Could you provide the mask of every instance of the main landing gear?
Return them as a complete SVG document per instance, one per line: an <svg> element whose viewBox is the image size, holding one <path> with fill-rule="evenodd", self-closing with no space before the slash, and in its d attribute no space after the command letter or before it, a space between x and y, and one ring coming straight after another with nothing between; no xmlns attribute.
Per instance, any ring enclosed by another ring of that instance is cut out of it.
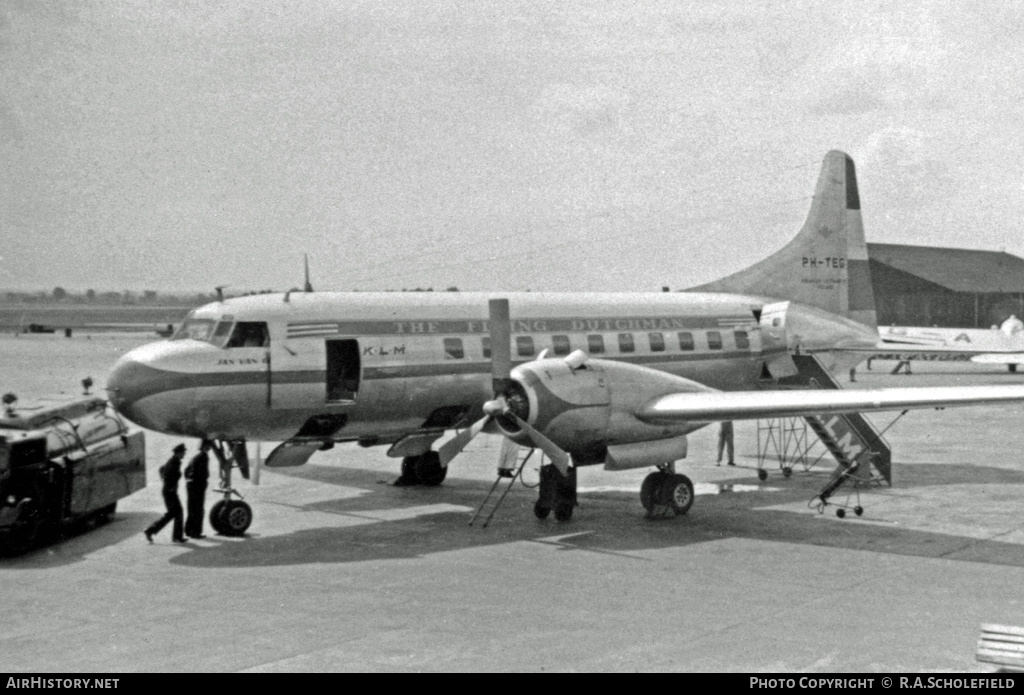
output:
<svg viewBox="0 0 1024 695"><path fill-rule="evenodd" d="M693 484L687 476L674 473L669 465L659 467L659 471L649 474L642 483L640 493L641 502L647 512L647 517L653 519L670 518L687 513L694 501L694 491Z"/></svg>
<svg viewBox="0 0 1024 695"><path fill-rule="evenodd" d="M569 521L577 504L577 476L575 467L568 468L567 475L563 475L555 466L550 464L541 466L540 471L539 497L534 507L534 514L539 519L546 519L553 510L557 521Z"/></svg>
<svg viewBox="0 0 1024 695"><path fill-rule="evenodd" d="M441 466L439 455L436 451L431 450L417 456L408 456L403 458L401 466L401 476L394 482L394 486L409 486L413 485L438 486L444 481L447 473L447 467Z"/></svg>
<svg viewBox="0 0 1024 695"><path fill-rule="evenodd" d="M232 467L237 466L244 477L248 478L248 461L245 441L229 441L230 458L225 457L221 442L217 440L211 448L219 462L220 480L220 487L213 491L223 493L223 498L214 504L209 515L210 524L219 535L236 537L244 535L253 520L253 512L240 493L232 487L231 480Z"/></svg>

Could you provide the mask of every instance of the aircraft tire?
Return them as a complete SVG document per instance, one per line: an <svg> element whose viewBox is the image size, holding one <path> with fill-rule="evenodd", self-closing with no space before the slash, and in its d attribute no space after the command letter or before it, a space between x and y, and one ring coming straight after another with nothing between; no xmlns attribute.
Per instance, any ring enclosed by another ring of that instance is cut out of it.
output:
<svg viewBox="0 0 1024 695"><path fill-rule="evenodd" d="M222 499L217 502L213 505L209 514L209 521L211 526L218 535L227 535L222 517L227 501Z"/></svg>
<svg viewBox="0 0 1024 695"><path fill-rule="evenodd" d="M571 501L561 500L556 503L554 510L554 514L557 521L564 522L571 520L575 506Z"/></svg>
<svg viewBox="0 0 1024 695"><path fill-rule="evenodd" d="M535 504L533 510L536 518L542 520L547 519L552 509L544 505L538 500Z"/></svg>
<svg viewBox="0 0 1024 695"><path fill-rule="evenodd" d="M679 474L672 474L665 477L658 489L661 499L661 503L671 508L676 515L682 515L687 513L693 504L695 496L693 485L687 476Z"/></svg>
<svg viewBox="0 0 1024 695"><path fill-rule="evenodd" d="M221 522L224 528L222 535L238 537L243 535L251 524L253 517L252 509L246 502L238 500L230 500L226 502L220 516Z"/></svg>
<svg viewBox="0 0 1024 695"><path fill-rule="evenodd" d="M663 472L657 471L649 474L643 481L640 490L640 497L641 503L647 512L651 513L657 503L656 496L656 491L662 485L661 480L667 476Z"/></svg>
<svg viewBox="0 0 1024 695"><path fill-rule="evenodd" d="M407 456L402 459L399 478L394 481L393 486L400 487L415 485L419 482L416 470L416 466L419 456Z"/></svg>
<svg viewBox="0 0 1024 695"><path fill-rule="evenodd" d="M439 486L444 480L447 473L447 467L441 466L439 455L436 451L428 451L417 458L415 465L416 476L420 484L426 486Z"/></svg>

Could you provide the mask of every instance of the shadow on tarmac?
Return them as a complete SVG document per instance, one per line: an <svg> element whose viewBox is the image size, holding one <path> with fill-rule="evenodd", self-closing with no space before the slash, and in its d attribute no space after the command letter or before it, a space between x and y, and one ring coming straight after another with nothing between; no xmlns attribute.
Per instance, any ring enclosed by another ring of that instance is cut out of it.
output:
<svg viewBox="0 0 1024 695"><path fill-rule="evenodd" d="M393 488L377 472L350 468L312 466L286 473L301 478L372 490L375 494L346 497L297 506L297 510L348 516L344 524L304 529L283 535L222 539L215 545L190 546L190 551L174 557L170 563L199 568L245 567L343 563L423 557L434 553L520 542L552 544L566 551L609 553L647 562L645 552L731 538L802 544L821 547L1024 567L1024 544L901 528L895 522L865 523L871 515L871 491L862 498L869 514L862 520L851 517L841 521L832 516L765 508L812 500L827 479L826 472L797 474L789 480L773 479L760 491L700 495L689 515L662 521L646 520L635 492L583 492L572 522L538 521L532 511L537 492L516 486L488 528L468 527L469 513L460 511L430 514L399 520L373 519L372 511L444 504L477 508L491 485L484 481L457 479L437 488ZM957 464L899 464L899 490L903 492L924 486L973 484L1020 486L1024 497L1024 473L995 467ZM729 482L757 486L756 477ZM955 513L955 496L949 503Z"/></svg>

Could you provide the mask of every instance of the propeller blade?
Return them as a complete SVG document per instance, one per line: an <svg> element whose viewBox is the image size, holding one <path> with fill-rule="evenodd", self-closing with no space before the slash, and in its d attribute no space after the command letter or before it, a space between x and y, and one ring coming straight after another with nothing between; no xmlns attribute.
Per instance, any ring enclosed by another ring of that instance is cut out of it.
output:
<svg viewBox="0 0 1024 695"><path fill-rule="evenodd" d="M489 304L489 328L491 348L493 390L495 394L499 394L503 391L506 381L510 378L511 368L511 331L509 307L508 299L490 299Z"/></svg>
<svg viewBox="0 0 1024 695"><path fill-rule="evenodd" d="M541 433L526 422L510 411L509 410L506 414L514 419L519 426L524 430L533 442L539 448L544 452L563 476L566 476L571 463L571 459L570 455Z"/></svg>
<svg viewBox="0 0 1024 695"><path fill-rule="evenodd" d="M489 421L492 416L488 415L474 423L468 428L463 430L450 440L440 447L437 452L440 460L440 466L447 467L448 463L464 449L474 437L482 431Z"/></svg>

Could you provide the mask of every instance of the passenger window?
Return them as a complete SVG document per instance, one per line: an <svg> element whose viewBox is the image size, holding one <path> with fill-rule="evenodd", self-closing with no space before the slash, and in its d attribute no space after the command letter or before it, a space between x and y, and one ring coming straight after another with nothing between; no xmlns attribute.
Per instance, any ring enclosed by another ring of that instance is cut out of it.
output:
<svg viewBox="0 0 1024 695"><path fill-rule="evenodd" d="M464 355L463 344L461 338L446 338L443 340L445 356L446 359L463 359Z"/></svg>
<svg viewBox="0 0 1024 695"><path fill-rule="evenodd" d="M620 333L618 336L619 349L620 353L631 353L635 351L634 338L631 333Z"/></svg>
<svg viewBox="0 0 1024 695"><path fill-rule="evenodd" d="M587 336L588 348L588 352L591 354L603 354L605 351L603 336L599 334L592 334Z"/></svg>
<svg viewBox="0 0 1024 695"><path fill-rule="evenodd" d="M267 329L267 324L263 322L238 322L226 346L228 348L251 347L267 347L269 344L269 337Z"/></svg>
<svg viewBox="0 0 1024 695"><path fill-rule="evenodd" d="M491 359L491 341L489 336L486 336L481 339L482 352L485 359Z"/></svg>
<svg viewBox="0 0 1024 695"><path fill-rule="evenodd" d="M531 357L535 354L533 338L529 336L516 336L517 355L524 357Z"/></svg>
<svg viewBox="0 0 1024 695"><path fill-rule="evenodd" d="M721 350L723 346L721 333L717 331L710 331L707 333L708 345L709 349L714 350Z"/></svg>
<svg viewBox="0 0 1024 695"><path fill-rule="evenodd" d="M681 351L693 351L695 348L693 334L689 332L679 332L678 337Z"/></svg>
<svg viewBox="0 0 1024 695"><path fill-rule="evenodd" d="M649 333L649 343L651 352L663 352L665 349L665 341L662 333Z"/></svg>
<svg viewBox="0 0 1024 695"><path fill-rule="evenodd" d="M737 348L743 350L749 349L750 345L748 335L745 331L735 331L734 336Z"/></svg>
<svg viewBox="0 0 1024 695"><path fill-rule="evenodd" d="M569 337L565 335L552 335L554 355L569 355L571 348Z"/></svg>

